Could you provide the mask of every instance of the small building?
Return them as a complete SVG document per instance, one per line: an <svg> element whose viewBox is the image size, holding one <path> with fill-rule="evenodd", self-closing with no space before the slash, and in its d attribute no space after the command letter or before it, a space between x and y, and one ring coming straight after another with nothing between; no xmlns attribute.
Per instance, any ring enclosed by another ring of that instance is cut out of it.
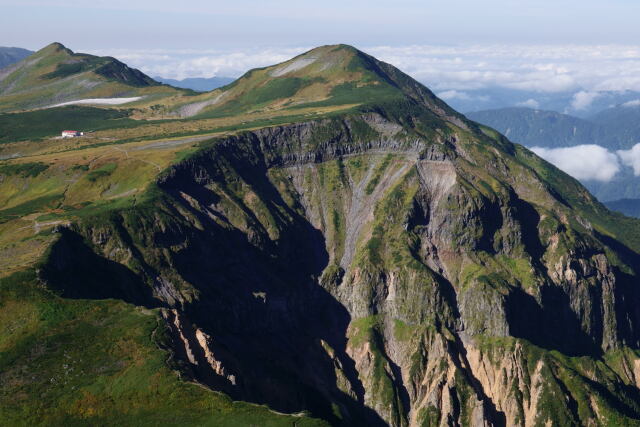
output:
<svg viewBox="0 0 640 427"><path fill-rule="evenodd" d="M62 130L61 136L64 138L70 138L75 137L82 136L85 134L84 133L79 131L73 130L64 130L63 132Z"/></svg>

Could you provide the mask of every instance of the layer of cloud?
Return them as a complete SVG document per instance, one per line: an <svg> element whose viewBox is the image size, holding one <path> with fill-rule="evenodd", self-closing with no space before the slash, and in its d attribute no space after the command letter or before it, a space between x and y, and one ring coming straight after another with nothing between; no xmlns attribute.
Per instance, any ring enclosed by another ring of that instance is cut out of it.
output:
<svg viewBox="0 0 640 427"><path fill-rule="evenodd" d="M571 106L576 110L584 110L588 108L592 104L594 100L601 95L597 92L580 91L574 94L573 98L571 102Z"/></svg>
<svg viewBox="0 0 640 427"><path fill-rule="evenodd" d="M634 100L626 102L621 105L624 107L635 107L640 106L640 99L636 99L638 100Z"/></svg>
<svg viewBox="0 0 640 427"><path fill-rule="evenodd" d="M598 145L591 144L562 148L552 148L532 147L531 150L538 155L573 177L579 180L609 182L621 169L620 161L617 155ZM638 154L640 154L640 145L636 145L639 147Z"/></svg>
<svg viewBox="0 0 640 427"><path fill-rule="evenodd" d="M271 65L285 61L309 49L308 47L295 47L293 48L278 48L260 49L250 48L239 51L185 49L175 50L124 50L120 49L112 50L95 50L88 53L112 56L152 76L181 79L193 77L212 77L216 76L233 77L238 77L250 69Z"/></svg>
<svg viewBox="0 0 640 427"><path fill-rule="evenodd" d="M471 95L466 92L462 91L452 90L448 90L437 93L438 97L446 101L451 100L463 100L468 101L472 100L477 101L488 101L490 100L489 96L479 95Z"/></svg>
<svg viewBox="0 0 640 427"><path fill-rule="evenodd" d="M607 90L640 90L640 46L634 45L487 45L448 46L417 45L407 46L357 46L365 51L396 66L427 85L437 92L457 91L459 95L468 90L496 87L542 92L584 91L588 93ZM253 48L233 50L196 50L192 49L176 50L129 50L107 49L90 51L89 53L114 56L150 74L170 78L225 76L237 77L249 69L281 62L307 50L313 46L299 46L284 48Z"/></svg>
<svg viewBox="0 0 640 427"><path fill-rule="evenodd" d="M538 109L540 105L539 102L534 99L528 99L528 100L518 103L517 106L526 107L536 109Z"/></svg>
<svg viewBox="0 0 640 427"><path fill-rule="evenodd" d="M466 90L496 87L544 92L556 92L586 90L592 91L609 90L640 89L640 46L600 45L487 45L462 46L398 46L372 47L364 50L381 59L394 64L413 76L440 90Z"/></svg>
<svg viewBox="0 0 640 427"><path fill-rule="evenodd" d="M627 150L619 150L612 152L601 146L593 144L579 145L570 147L556 148L532 147L532 151L568 174L579 180L609 182L624 166L632 168L635 176L640 176L640 142Z"/></svg>
<svg viewBox="0 0 640 427"><path fill-rule="evenodd" d="M618 150L617 153L621 160L624 165L632 168L635 176L640 176L640 144L635 144L631 149L627 150Z"/></svg>

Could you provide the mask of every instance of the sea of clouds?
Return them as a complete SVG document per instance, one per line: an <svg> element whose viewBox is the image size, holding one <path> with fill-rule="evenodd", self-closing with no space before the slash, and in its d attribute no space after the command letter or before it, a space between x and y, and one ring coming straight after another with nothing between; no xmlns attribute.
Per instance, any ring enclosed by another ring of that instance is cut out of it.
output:
<svg viewBox="0 0 640 427"><path fill-rule="evenodd" d="M640 143L627 150L610 151L600 145L588 144L559 148L532 147L531 150L538 155L578 180L608 182L612 180L621 170L623 166L632 167L635 176L640 176Z"/></svg>
<svg viewBox="0 0 640 427"><path fill-rule="evenodd" d="M465 46L433 46L425 45L403 46L363 46L362 50L396 66L434 89L454 97L469 96L464 91L489 87L503 87L513 89L549 92L577 90L575 101L577 108L586 106L602 91L640 90L640 45L512 45L508 44L494 45L488 44ZM282 48L251 48L235 50L154 49L127 50L117 49L92 51L88 53L113 56L151 75L179 79L190 77L211 77L216 76L237 77L252 68L265 66L284 61L311 48L311 46Z"/></svg>

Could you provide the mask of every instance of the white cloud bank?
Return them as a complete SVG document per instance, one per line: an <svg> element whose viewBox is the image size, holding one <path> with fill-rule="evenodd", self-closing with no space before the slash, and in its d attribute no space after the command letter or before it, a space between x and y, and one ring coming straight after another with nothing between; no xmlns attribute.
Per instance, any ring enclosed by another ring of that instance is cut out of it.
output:
<svg viewBox="0 0 640 427"><path fill-rule="evenodd" d="M529 99L523 102L517 103L517 106L526 107L536 109L538 109L540 105L539 102L534 99Z"/></svg>
<svg viewBox="0 0 640 427"><path fill-rule="evenodd" d="M640 142L628 150L620 150L613 152L601 146L593 144L579 145L570 147L556 148L530 147L532 151L568 174L579 180L608 182L625 166L632 168L635 176L640 176Z"/></svg>
<svg viewBox="0 0 640 427"><path fill-rule="evenodd" d="M462 100L490 101L489 96L479 95L471 95L466 92L462 91L452 90L448 90L437 93L438 97L444 100L455 100L453 99Z"/></svg>
<svg viewBox="0 0 640 427"><path fill-rule="evenodd" d="M424 45L400 46L359 46L362 50L396 66L429 86L437 92L457 91L460 95L468 90L496 87L544 92L583 91L589 93L607 90L640 90L640 45L548 45L486 44L482 45L446 46ZM114 56L150 75L174 78L223 76L236 77L250 69L284 61L311 48L312 46L287 47L205 50L186 49L182 50L160 49L133 50L111 49L94 50L88 53ZM589 99L587 95L581 95L576 101L581 106Z"/></svg>
<svg viewBox="0 0 640 427"><path fill-rule="evenodd" d="M624 107L635 107L640 106L640 99L636 99L638 100L634 100L626 102L621 105Z"/></svg>
<svg viewBox="0 0 640 427"><path fill-rule="evenodd" d="M620 170L620 162L617 155L598 145L592 144L561 148L554 148L532 147L531 150L538 155L578 180L610 181Z"/></svg>
<svg viewBox="0 0 640 427"><path fill-rule="evenodd" d="M251 69L276 64L287 60L310 49L309 47L295 47L293 48L269 48L263 49L247 48L240 51L222 50L200 50L194 49L172 50L159 49L151 50L137 50L109 49L90 51L90 53L102 56L113 56L129 65L139 69L151 76L180 79L195 77L212 77L216 76L231 77L238 77Z"/></svg>
<svg viewBox="0 0 640 427"><path fill-rule="evenodd" d="M599 92L594 92L580 91L575 94L572 99L571 106L576 110L584 110L588 108L592 104L594 100L600 96Z"/></svg>
<svg viewBox="0 0 640 427"><path fill-rule="evenodd" d="M640 176L640 144L635 144L631 149L627 150L618 150L617 153L621 160L624 165L628 166L633 168L634 174L636 176Z"/></svg>

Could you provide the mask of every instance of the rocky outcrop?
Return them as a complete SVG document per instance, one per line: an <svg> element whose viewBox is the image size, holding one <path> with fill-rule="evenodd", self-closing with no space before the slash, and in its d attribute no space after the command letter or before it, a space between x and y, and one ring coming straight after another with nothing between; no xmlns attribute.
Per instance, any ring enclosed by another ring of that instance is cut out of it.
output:
<svg viewBox="0 0 640 427"><path fill-rule="evenodd" d="M174 343L173 349L178 359L188 362L186 368L192 377L196 377L207 385L217 390L230 392L236 384L236 377L216 356L216 352L212 337L188 321L182 313L175 309L163 309L162 314Z"/></svg>
<svg viewBox="0 0 640 427"><path fill-rule="evenodd" d="M64 230L41 274L51 286L72 297L116 297L138 304L160 307L173 343L174 357L192 378L238 399L267 404L278 411L308 411L337 425L593 425L617 418L635 422L640 418L639 363L640 317L637 304L638 255L583 221L573 221L577 209L530 164L527 156L503 140L492 140L467 125L455 131L443 123L428 135L379 113L370 113L265 129L219 140L166 171L157 183L157 195L148 203L102 218L76 224ZM89 290L67 278L88 272L64 261L71 252L82 255L87 271L98 267L104 278ZM572 193L583 206L595 203L586 195ZM584 210L593 218L600 214Z"/></svg>

